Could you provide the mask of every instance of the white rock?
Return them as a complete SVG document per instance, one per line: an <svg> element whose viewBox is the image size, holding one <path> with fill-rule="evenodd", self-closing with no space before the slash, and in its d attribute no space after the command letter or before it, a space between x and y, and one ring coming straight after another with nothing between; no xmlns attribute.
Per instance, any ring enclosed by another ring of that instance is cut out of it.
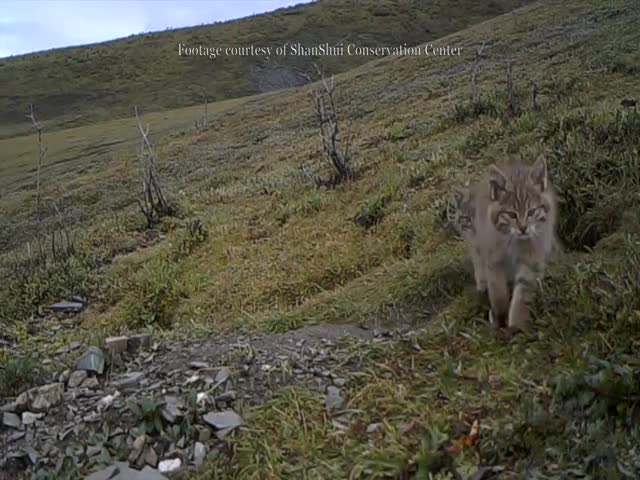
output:
<svg viewBox="0 0 640 480"><path fill-rule="evenodd" d="M182 462L178 457L174 459L170 459L164 460L159 462L158 467L158 471L161 473L168 473L173 472L181 468Z"/></svg>
<svg viewBox="0 0 640 480"><path fill-rule="evenodd" d="M366 433L371 434L379 431L384 427L383 423L372 423L367 426Z"/></svg>
<svg viewBox="0 0 640 480"><path fill-rule="evenodd" d="M339 409L343 406L344 401L342 397L338 388L334 386L329 386L327 389L327 395L325 401L326 407L330 410Z"/></svg>
<svg viewBox="0 0 640 480"><path fill-rule="evenodd" d="M98 410L107 410L114 402L120 395L120 391L116 391L114 395L108 395L100 399L97 404Z"/></svg>
<svg viewBox="0 0 640 480"><path fill-rule="evenodd" d="M26 411L22 413L22 423L25 425L29 425L33 424L38 420L44 417L43 413L36 414L31 412Z"/></svg>

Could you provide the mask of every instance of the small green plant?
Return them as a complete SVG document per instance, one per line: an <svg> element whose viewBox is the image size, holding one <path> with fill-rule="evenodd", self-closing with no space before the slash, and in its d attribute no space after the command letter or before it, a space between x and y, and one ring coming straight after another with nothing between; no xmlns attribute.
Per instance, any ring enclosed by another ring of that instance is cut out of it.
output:
<svg viewBox="0 0 640 480"><path fill-rule="evenodd" d="M364 204L358 213L354 216L354 222L367 230L376 225L383 219L385 212L385 208L391 200L389 195L380 195L371 199Z"/></svg>
<svg viewBox="0 0 640 480"><path fill-rule="evenodd" d="M501 110L494 95L484 95L472 101L461 103L456 103L451 114L451 118L454 124L462 124L476 119L482 116L488 116L496 118L500 115Z"/></svg>
<svg viewBox="0 0 640 480"><path fill-rule="evenodd" d="M16 396L28 389L39 384L44 378L47 372L43 368L40 363L31 357L27 356L21 357L8 353L4 352L0 354L0 397L4 398Z"/></svg>
<svg viewBox="0 0 640 480"><path fill-rule="evenodd" d="M180 236L176 244L174 253L176 258L185 257L192 253L195 248L207 240L208 236L208 231L199 218L194 218L186 221L184 231Z"/></svg>
<svg viewBox="0 0 640 480"><path fill-rule="evenodd" d="M397 234L397 238L398 248L397 253L401 256L405 258L410 258L413 252L413 247L416 235L415 228L411 222L404 222L398 227Z"/></svg>
<svg viewBox="0 0 640 480"><path fill-rule="evenodd" d="M162 403L151 397L145 397L139 401L130 400L126 403L128 408L140 423L140 427L141 433L150 435L163 433L163 428L161 412Z"/></svg>
<svg viewBox="0 0 640 480"><path fill-rule="evenodd" d="M128 318L134 325L139 326L157 325L162 328L167 328L171 325L172 314L180 295L180 291L177 277L179 270L179 265L163 257L147 263L136 272L130 282L127 282L124 302Z"/></svg>
<svg viewBox="0 0 640 480"><path fill-rule="evenodd" d="M320 211L323 205L323 197L318 191L314 191L304 197L299 208L301 212L307 215Z"/></svg>

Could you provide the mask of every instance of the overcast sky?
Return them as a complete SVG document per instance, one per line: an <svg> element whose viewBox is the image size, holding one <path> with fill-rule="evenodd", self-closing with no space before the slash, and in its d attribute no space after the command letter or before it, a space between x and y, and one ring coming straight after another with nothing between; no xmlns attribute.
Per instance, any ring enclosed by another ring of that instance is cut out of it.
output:
<svg viewBox="0 0 640 480"><path fill-rule="evenodd" d="M0 57L62 47L103 41L139 33L194 25L232 19L274 10L281 7L304 3L309 0L110 0L0 0Z"/></svg>

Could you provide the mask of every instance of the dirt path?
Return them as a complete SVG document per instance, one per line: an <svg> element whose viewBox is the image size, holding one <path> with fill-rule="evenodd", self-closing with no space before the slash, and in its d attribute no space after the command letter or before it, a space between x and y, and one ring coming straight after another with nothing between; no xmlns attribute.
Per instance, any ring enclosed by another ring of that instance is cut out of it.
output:
<svg viewBox="0 0 640 480"><path fill-rule="evenodd" d="M110 478L116 468L121 468L119 479L163 478L159 471L170 477L168 460L180 465L173 473L189 471L202 463L205 456L218 454L223 446L225 437L242 424L251 407L268 401L281 388L287 386L303 386L327 395L327 402L340 402L340 388L349 381L349 371L344 366L361 343L386 341L393 336L388 331L376 331L353 325L319 325L279 334L213 336L205 340L156 342L152 339L133 353L116 353L75 345L76 350L68 354L77 370L56 373L50 384L38 387L14 399L7 399L2 407L2 428L0 432L0 447L3 459L0 470L14 478L28 478L32 472L40 470L52 473L55 478ZM145 468L144 473L113 463L119 460L128 461L130 466L139 469ZM105 363L104 371L99 374L102 359ZM65 472L73 470L77 472L69 477Z"/></svg>

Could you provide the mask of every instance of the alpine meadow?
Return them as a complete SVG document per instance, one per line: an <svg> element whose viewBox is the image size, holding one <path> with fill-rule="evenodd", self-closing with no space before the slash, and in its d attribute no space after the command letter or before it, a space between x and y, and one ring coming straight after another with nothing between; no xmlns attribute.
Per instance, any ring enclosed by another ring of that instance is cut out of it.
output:
<svg viewBox="0 0 640 480"><path fill-rule="evenodd" d="M543 480L640 478L640 105L640 4L633 0L358 1L320 0L242 19L0 59L0 479L386 479ZM227 55L222 51L186 52L193 47L279 48L287 44L290 54ZM527 250L540 237L540 253Z"/></svg>

